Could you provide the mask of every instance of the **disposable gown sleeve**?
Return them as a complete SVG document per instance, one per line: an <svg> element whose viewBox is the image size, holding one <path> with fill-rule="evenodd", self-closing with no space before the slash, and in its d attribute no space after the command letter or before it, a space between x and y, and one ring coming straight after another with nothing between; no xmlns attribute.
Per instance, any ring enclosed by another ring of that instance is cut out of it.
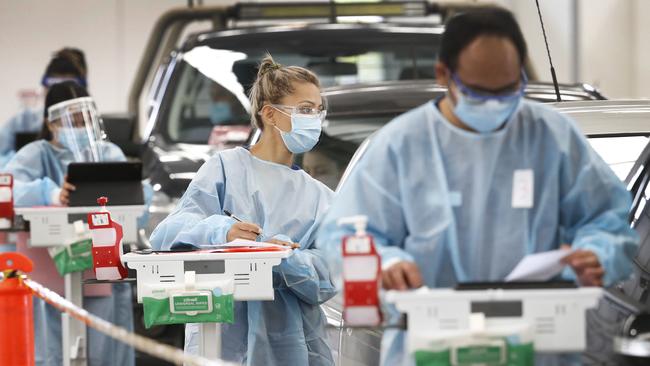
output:
<svg viewBox="0 0 650 366"><path fill-rule="evenodd" d="M191 183L174 211L158 225L152 234L150 240L155 250L169 250L176 247L189 246L200 248L208 248L216 244L226 243L227 234L235 221L229 217L222 215L223 203L225 195L225 179L220 158L215 156L203 165Z"/></svg>
<svg viewBox="0 0 650 366"><path fill-rule="evenodd" d="M404 243L408 236L408 232L403 207L402 197L400 190L403 185L403 181L399 173L401 169L397 152L382 135L378 135L376 139L368 146L368 150L363 154L349 176L335 196L331 206L321 225L317 239L317 246L324 252L333 273L340 273L342 253L341 246L343 237L354 233L353 227L341 227L336 222L341 218L359 215L364 215L368 217L368 223L367 232L373 237L384 267L397 261L414 261L413 257L404 248ZM390 191L388 187L395 188Z"/></svg>
<svg viewBox="0 0 650 366"><path fill-rule="evenodd" d="M638 236L628 223L628 212L631 206L631 197L623 184L606 164L588 144L589 143L574 128L564 160L560 177L562 190L560 219L562 243L571 244L573 249L580 249L594 252L605 270L604 285L609 286L615 282L628 278L632 271L632 259L638 248ZM563 274L564 278L575 279L575 273L568 267Z"/></svg>
<svg viewBox="0 0 650 366"><path fill-rule="evenodd" d="M41 148L36 144L29 144L16 153L2 171L12 174L14 179L14 205L18 207L45 206L52 204L51 196L53 191L59 188L58 184L49 177L45 175L43 169Z"/></svg>
<svg viewBox="0 0 650 366"><path fill-rule="evenodd" d="M15 126L19 124L21 115L17 114L8 120L0 126L0 155L4 155L8 156L15 148Z"/></svg>
<svg viewBox="0 0 650 366"><path fill-rule="evenodd" d="M142 216L139 217L137 221L139 228L143 228L147 227L147 224L149 220L150 215L149 214L149 209L151 205L154 193L153 188L149 182L143 182L142 184L144 200L145 210Z"/></svg>
<svg viewBox="0 0 650 366"><path fill-rule="evenodd" d="M331 298L336 294L336 289L330 277L330 272L322 251L314 247L315 225L310 230L309 234L301 241L301 248L294 250L291 256L283 260L279 266L274 267L273 271L274 283L275 288L287 287L300 299L304 302L313 305L319 305L325 302ZM290 241L288 237L280 236L274 238L281 240Z"/></svg>
<svg viewBox="0 0 650 366"><path fill-rule="evenodd" d="M122 162L127 160L122 150L116 145L112 143L103 143L103 155L102 157L103 161L112 162Z"/></svg>

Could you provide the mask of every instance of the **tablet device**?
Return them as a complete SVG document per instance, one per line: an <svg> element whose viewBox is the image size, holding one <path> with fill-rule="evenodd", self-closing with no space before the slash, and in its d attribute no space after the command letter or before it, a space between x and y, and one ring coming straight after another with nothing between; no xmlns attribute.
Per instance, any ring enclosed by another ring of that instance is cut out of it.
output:
<svg viewBox="0 0 650 366"><path fill-rule="evenodd" d="M142 162L112 162L90 163L71 163L68 167L67 181L76 187L75 191L70 192L69 207L90 206L97 206L97 199L103 195L109 198L108 206L127 205L144 205L144 199L142 183Z"/></svg>

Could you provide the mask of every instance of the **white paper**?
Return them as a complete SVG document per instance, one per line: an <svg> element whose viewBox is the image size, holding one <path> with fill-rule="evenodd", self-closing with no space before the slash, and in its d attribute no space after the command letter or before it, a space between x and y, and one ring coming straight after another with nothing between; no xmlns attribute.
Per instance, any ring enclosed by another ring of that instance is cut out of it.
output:
<svg viewBox="0 0 650 366"><path fill-rule="evenodd" d="M240 247L244 246L253 247L279 247L286 248L286 246L271 243L261 242L252 241L243 239L236 239L232 241L224 244L215 245L214 248L219 248Z"/></svg>
<svg viewBox="0 0 650 366"><path fill-rule="evenodd" d="M524 257L506 278L506 281L547 281L561 273L565 266L561 261L565 257L572 253L572 250L560 249L528 255Z"/></svg>
<svg viewBox="0 0 650 366"><path fill-rule="evenodd" d="M513 176L512 201L512 208L533 208L534 202L534 175L533 170L529 169L523 170L515 170Z"/></svg>

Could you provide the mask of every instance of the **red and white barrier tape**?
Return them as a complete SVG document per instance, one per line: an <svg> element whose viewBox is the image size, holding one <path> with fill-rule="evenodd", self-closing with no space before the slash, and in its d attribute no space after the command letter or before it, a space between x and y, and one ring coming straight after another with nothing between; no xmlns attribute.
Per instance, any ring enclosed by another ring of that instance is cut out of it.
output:
<svg viewBox="0 0 650 366"><path fill-rule="evenodd" d="M195 366L236 366L234 364L223 361L213 361L202 357L186 354L181 350L173 347L130 332L123 328L115 325L98 317L75 305L61 296L38 283L29 279L25 279L23 283L32 290L34 294L58 309L81 321L87 325L119 341L129 345L140 351L164 360L178 365Z"/></svg>

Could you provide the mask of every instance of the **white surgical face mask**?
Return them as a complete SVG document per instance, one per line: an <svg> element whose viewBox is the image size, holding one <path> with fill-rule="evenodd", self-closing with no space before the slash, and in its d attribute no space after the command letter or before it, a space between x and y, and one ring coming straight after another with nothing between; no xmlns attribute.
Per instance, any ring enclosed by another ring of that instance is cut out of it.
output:
<svg viewBox="0 0 650 366"><path fill-rule="evenodd" d="M60 128L58 131L58 140L61 145L68 150L73 151L76 149L82 150L88 147L90 144L88 133L85 128L81 127L82 128L74 128L70 129Z"/></svg>
<svg viewBox="0 0 650 366"><path fill-rule="evenodd" d="M521 100L521 96L515 97L511 99L503 100L497 100L493 99L484 101L480 103L470 103L461 92L456 93L456 104L454 108L454 114L462 121L474 130L484 134L493 132L500 128L512 115L516 110Z"/></svg>
<svg viewBox="0 0 650 366"><path fill-rule="evenodd" d="M456 101L454 108L454 113L460 120L473 129L480 133L487 134L497 130L507 122L517 109L524 94L524 91L527 84L527 78L525 73L522 69L519 89L513 92L503 95L486 95L475 91L463 84L456 74L452 74L452 79L457 87L454 94Z"/></svg>

